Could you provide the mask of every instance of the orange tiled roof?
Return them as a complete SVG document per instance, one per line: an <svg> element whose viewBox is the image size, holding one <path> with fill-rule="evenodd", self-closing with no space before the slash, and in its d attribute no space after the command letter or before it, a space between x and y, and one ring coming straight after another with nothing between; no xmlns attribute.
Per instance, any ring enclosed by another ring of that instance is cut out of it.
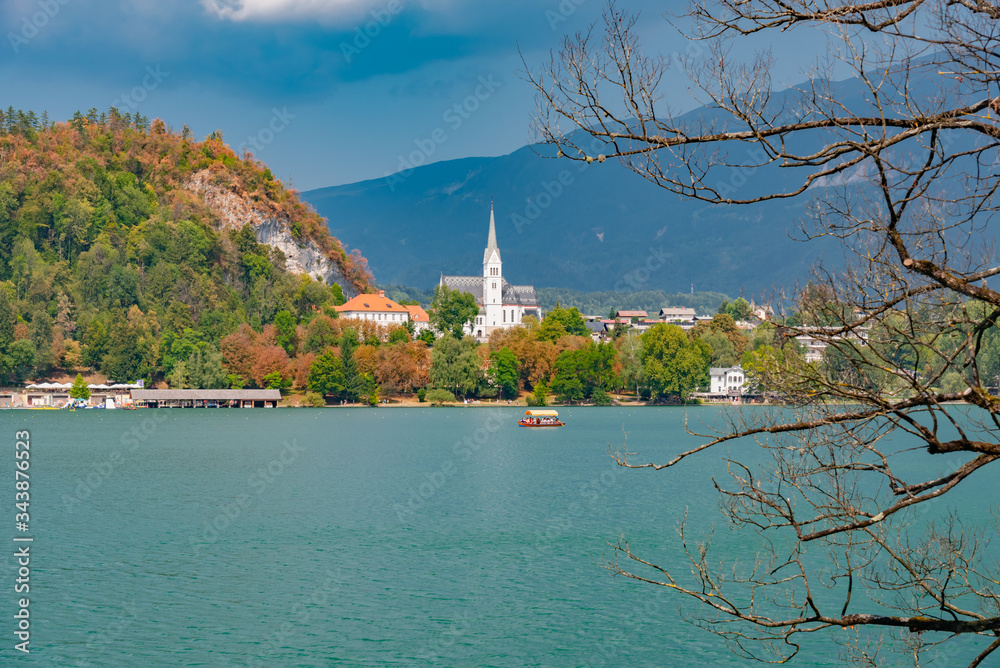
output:
<svg viewBox="0 0 1000 668"><path fill-rule="evenodd" d="M406 308L386 297L381 292L378 294L361 294L353 298L344 304L336 307L337 311L341 313L348 312L386 312L409 313Z"/></svg>
<svg viewBox="0 0 1000 668"><path fill-rule="evenodd" d="M410 319L416 322L429 322L429 317L425 310L420 305L407 305L403 307L410 313Z"/></svg>

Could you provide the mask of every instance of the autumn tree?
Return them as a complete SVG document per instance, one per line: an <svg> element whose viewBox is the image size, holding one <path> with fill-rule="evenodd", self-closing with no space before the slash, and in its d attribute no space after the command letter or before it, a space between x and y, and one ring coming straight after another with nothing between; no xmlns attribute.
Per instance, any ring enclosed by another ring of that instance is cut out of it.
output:
<svg viewBox="0 0 1000 668"><path fill-rule="evenodd" d="M843 658L862 665L928 663L941 651L950 665L983 666L995 661L1000 642L1000 570L987 545L997 540L997 524L955 498L973 487L980 503L995 503L982 471L1000 458L1000 400L984 371L994 363L986 352L1000 316L1000 293L989 285L999 273L989 223L997 213L996 184L1000 176L1000 100L996 95L1000 7L990 1L840 3L709 0L692 4L683 24L700 57L676 63L641 44L636 16L610 5L602 29L569 36L548 64L527 71L539 97L536 131L560 157L597 168L613 159L672 194L716 204L747 207L762 202L802 203L801 237L835 239L848 260L818 268L783 335L808 334L826 348L827 364L806 364L773 342L755 348L760 382L782 389L790 410L733 410L720 431L701 434L703 443L663 463L649 463L626 451L617 454L621 465L672 468L723 449L730 457L728 481L714 480L729 526L752 532L757 555L746 569L723 562L708 541L698 543L681 527L690 564L679 567L636 552L625 539L615 545L612 572L670 588L701 606L694 616L745 658L785 663L801 650L804 637L835 633L847 647ZM773 42L813 27L835 46L797 88L775 91L770 52L739 63L734 57L748 34ZM667 69L676 64L687 71L693 91L709 104L705 116L677 116L668 108ZM743 455L755 445L769 461L759 466ZM751 181L753 173L777 177Z"/></svg>

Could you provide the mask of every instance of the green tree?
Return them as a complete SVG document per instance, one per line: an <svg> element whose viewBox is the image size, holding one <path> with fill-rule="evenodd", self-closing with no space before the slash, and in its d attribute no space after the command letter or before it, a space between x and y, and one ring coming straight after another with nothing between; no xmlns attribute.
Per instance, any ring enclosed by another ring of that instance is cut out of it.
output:
<svg viewBox="0 0 1000 668"><path fill-rule="evenodd" d="M12 344L6 357L6 365L13 383L22 384L38 365L37 350L34 342L29 339L18 339Z"/></svg>
<svg viewBox="0 0 1000 668"><path fill-rule="evenodd" d="M426 392L426 400L433 404L449 403L457 401L455 395L446 389L436 388Z"/></svg>
<svg viewBox="0 0 1000 668"><path fill-rule="evenodd" d="M325 316L321 316L312 319L307 326L304 348L305 352L311 352L320 353L332 346L336 345L338 341L338 337L332 325L332 320Z"/></svg>
<svg viewBox="0 0 1000 668"><path fill-rule="evenodd" d="M644 374L655 398L672 398L684 400L700 386L707 386L709 378L708 374L711 350L707 344L700 340L691 341L680 326L658 323L651 327L642 335L644 354Z"/></svg>
<svg viewBox="0 0 1000 668"><path fill-rule="evenodd" d="M285 378L280 371L275 371L268 374L263 377L264 385L268 389L288 390L292 385L292 380L289 378Z"/></svg>
<svg viewBox="0 0 1000 668"><path fill-rule="evenodd" d="M751 305L743 297L739 297L734 301L726 306L725 312L732 317L734 321L744 321L748 320L752 313Z"/></svg>
<svg viewBox="0 0 1000 668"><path fill-rule="evenodd" d="M707 344L711 350L711 356L710 365L716 367L731 367L736 365L738 360L735 348L730 338L720 331L711 331L711 330L699 336L699 339Z"/></svg>
<svg viewBox="0 0 1000 668"><path fill-rule="evenodd" d="M580 401L584 399L586 395L584 385L580 379L574 372L572 366L565 364L561 367L557 368L556 374L551 383L551 390L556 396L558 401L571 404L575 401Z"/></svg>
<svg viewBox="0 0 1000 668"><path fill-rule="evenodd" d="M296 332L296 318L287 310L282 310L275 315L274 322L277 344L285 350L290 356L294 355L298 346L298 342Z"/></svg>
<svg viewBox="0 0 1000 668"><path fill-rule="evenodd" d="M307 382L307 390L326 396L342 397L346 389L346 385L341 358L331 350L317 357L310 366Z"/></svg>
<svg viewBox="0 0 1000 668"><path fill-rule="evenodd" d="M82 375L78 373L75 378L69 393L71 398L85 401L89 399L91 395L91 391L88 386Z"/></svg>
<svg viewBox="0 0 1000 668"><path fill-rule="evenodd" d="M330 290L333 302L337 306L345 304L347 300L340 285L336 283L332 283L330 286Z"/></svg>
<svg viewBox="0 0 1000 668"><path fill-rule="evenodd" d="M637 398L640 392L640 386L645 383L645 373L643 363L643 345L641 336L635 333L630 333L625 336L621 337L617 343L618 347L618 356L622 365L621 378L622 383L630 388L634 387Z"/></svg>
<svg viewBox="0 0 1000 668"><path fill-rule="evenodd" d="M481 362L476 350L476 343L471 337L457 338L449 334L437 340L431 354L430 381L435 388L447 389L456 395L468 396L474 393L482 382Z"/></svg>
<svg viewBox="0 0 1000 668"><path fill-rule="evenodd" d="M543 382L540 382L535 385L531 394L527 398L527 402L529 406L542 407L546 406L549 393L549 389L547 384Z"/></svg>
<svg viewBox="0 0 1000 668"><path fill-rule="evenodd" d="M224 367L222 353L210 345L204 345L193 352L186 362L189 383L192 388L201 389L220 389L229 387L226 371Z"/></svg>
<svg viewBox="0 0 1000 668"><path fill-rule="evenodd" d="M185 361L179 361L174 364L172 371L166 377L170 389L188 389L192 387L189 381L189 376L187 370L187 365Z"/></svg>
<svg viewBox="0 0 1000 668"><path fill-rule="evenodd" d="M552 310L547 313L539 329L544 330L547 325L554 331L560 331L556 323L562 326L561 331L566 334L578 336L588 336L590 333L582 316L576 307L566 309L557 304ZM540 333L539 340L554 340L547 335L543 337Z"/></svg>
<svg viewBox="0 0 1000 668"><path fill-rule="evenodd" d="M17 319L17 315L9 297L6 286L10 284L0 284L0 356L8 355L10 347L14 341L14 330Z"/></svg>
<svg viewBox="0 0 1000 668"><path fill-rule="evenodd" d="M509 398L517 395L519 376L517 359L512 351L505 347L497 351L492 352L490 356L491 363L487 373L493 385L498 388L501 398Z"/></svg>
<svg viewBox="0 0 1000 668"><path fill-rule="evenodd" d="M340 355L341 367L344 378L344 398L351 402L356 402L360 397L365 396L369 388L366 380L358 370L354 354L358 346L356 331L349 328L343 331L340 341Z"/></svg>
<svg viewBox="0 0 1000 668"><path fill-rule="evenodd" d="M464 335L464 328L466 324L472 322L479 312L479 308L472 294L460 290L452 289L445 285L439 285L435 290L434 297L429 315L431 325L437 330L443 333L451 333L454 338L461 339Z"/></svg>

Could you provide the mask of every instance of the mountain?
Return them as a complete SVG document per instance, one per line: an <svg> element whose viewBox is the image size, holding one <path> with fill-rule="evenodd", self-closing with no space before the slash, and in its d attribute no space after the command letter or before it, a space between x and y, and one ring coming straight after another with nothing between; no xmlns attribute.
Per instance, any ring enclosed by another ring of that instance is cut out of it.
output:
<svg viewBox="0 0 1000 668"><path fill-rule="evenodd" d="M691 290L751 294L806 277L811 266L830 244L797 242L791 237L804 213L804 204L798 200L769 202L750 206L718 206L681 198L655 186L614 161L585 165L552 158L548 146L526 146L508 155L437 162L384 178L303 192L301 196L328 220L332 234L362 251L379 282L425 287L435 284L441 274L479 274L486 240L491 202L495 208L498 240L504 262L504 274L511 282L592 291L605 290L687 292ZM719 178L742 192L760 192L790 184L795 176L777 169L727 172Z"/></svg>
<svg viewBox="0 0 1000 668"><path fill-rule="evenodd" d="M28 111L0 111L0 385L57 371L94 371L123 381L158 380L173 372L172 387L262 384L264 374L277 373L269 382L282 383L294 376L295 332L344 299L372 288L364 257L347 254L320 217L253 158L237 156L216 133L199 142L186 129L174 133L161 122L112 110L105 114L76 115L70 122L52 123ZM259 332L261 356L235 345L230 347L255 363L243 365L254 373L235 372L233 359L223 360L220 346L237 332Z"/></svg>
<svg viewBox="0 0 1000 668"><path fill-rule="evenodd" d="M374 180L308 191L301 195L328 219L332 233L363 252L380 283L430 287L441 274L479 274L491 203L495 205L498 242L503 255L505 276L512 282L589 291L706 291L753 296L775 287L804 282L817 261L830 270L843 265L843 248L829 237L805 243L796 242L811 199L840 197L849 186L853 197L865 197L864 186L875 179L864 163L845 173L816 183L804 196L749 205L713 205L672 195L613 160L584 164L554 158L551 146L526 146L508 155L437 162ZM902 73L889 73L901 95L893 95L888 82L880 93L881 112L873 105L871 89L856 79L805 84L770 95L770 109L779 120L801 119L803 97L818 105L810 86L822 89L819 99L834 100L830 114L893 115L904 118L913 113L905 102L935 108L940 102L940 79L929 77L913 82ZM805 170L772 164L759 168L715 168L705 182L731 197L743 199L774 192L787 192L802 184ZM702 107L677 119L694 133L703 128L738 129L718 108ZM813 151L833 139L829 131L819 130L807 137L789 137L787 147L802 154ZM727 146L732 164L759 164L754 144ZM921 139L892 147L901 161L926 159ZM418 163L422 153L418 142L401 150L407 164ZM974 149L968 138L948 136L952 151ZM944 179L940 196L945 199L958 197L951 189L962 182ZM707 149L692 148L686 160L708 160ZM975 170L974 160L960 167ZM957 95L979 94L961 89Z"/></svg>

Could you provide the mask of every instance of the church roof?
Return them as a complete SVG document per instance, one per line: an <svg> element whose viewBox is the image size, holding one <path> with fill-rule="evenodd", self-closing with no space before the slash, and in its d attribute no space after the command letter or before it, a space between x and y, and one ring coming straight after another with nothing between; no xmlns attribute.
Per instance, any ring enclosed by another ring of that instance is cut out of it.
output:
<svg viewBox="0 0 1000 668"><path fill-rule="evenodd" d="M539 303L534 287L529 285L512 285L501 277L502 285L502 304L507 305L518 305L530 308L538 307ZM483 305L483 298L484 278L480 276L442 276L442 282L449 288L471 293L476 300L477 304Z"/></svg>
<svg viewBox="0 0 1000 668"><path fill-rule="evenodd" d="M495 253L497 261L500 261L500 253L497 244L496 237L495 222L493 208L491 202L491 208L490 221L487 245L484 252L484 264L490 261L492 255Z"/></svg>

